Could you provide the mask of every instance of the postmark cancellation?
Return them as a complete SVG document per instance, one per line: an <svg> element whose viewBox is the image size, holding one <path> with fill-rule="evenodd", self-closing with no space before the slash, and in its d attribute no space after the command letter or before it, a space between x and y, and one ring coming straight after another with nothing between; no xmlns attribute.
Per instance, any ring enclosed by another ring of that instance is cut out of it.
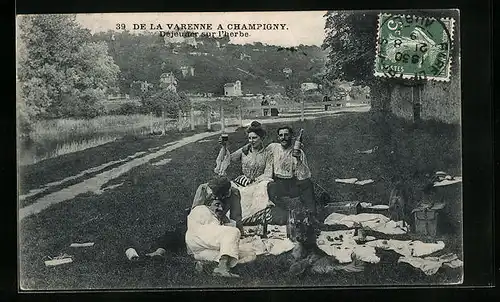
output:
<svg viewBox="0 0 500 302"><path fill-rule="evenodd" d="M451 51L453 46L453 40L454 18L438 18L419 15L410 15L384 13L379 14L377 36L374 76L379 77L420 80L449 81L452 61Z"/></svg>

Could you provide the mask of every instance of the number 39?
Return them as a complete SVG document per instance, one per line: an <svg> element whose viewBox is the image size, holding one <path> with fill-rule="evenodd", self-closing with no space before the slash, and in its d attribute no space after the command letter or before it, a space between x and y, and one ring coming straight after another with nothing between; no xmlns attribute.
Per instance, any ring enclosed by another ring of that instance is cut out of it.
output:
<svg viewBox="0 0 500 302"><path fill-rule="evenodd" d="M120 24L116 24L116 29L119 30L123 30L127 27L124 26L126 25L122 23Z"/></svg>

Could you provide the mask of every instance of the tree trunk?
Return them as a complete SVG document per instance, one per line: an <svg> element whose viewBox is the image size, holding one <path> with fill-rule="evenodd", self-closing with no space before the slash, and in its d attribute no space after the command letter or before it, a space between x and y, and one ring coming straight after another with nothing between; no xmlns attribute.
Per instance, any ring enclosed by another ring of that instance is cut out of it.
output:
<svg viewBox="0 0 500 302"><path fill-rule="evenodd" d="M391 109L391 95L394 85L390 80L382 79L376 79L370 87L371 101L371 108L373 111L380 112L384 114L390 113Z"/></svg>

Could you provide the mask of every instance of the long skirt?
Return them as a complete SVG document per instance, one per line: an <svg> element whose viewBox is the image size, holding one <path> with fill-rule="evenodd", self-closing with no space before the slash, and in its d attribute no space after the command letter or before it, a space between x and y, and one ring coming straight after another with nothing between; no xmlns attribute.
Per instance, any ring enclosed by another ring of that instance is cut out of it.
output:
<svg viewBox="0 0 500 302"><path fill-rule="evenodd" d="M242 223L245 225L252 225L264 223L266 218L266 213L269 217L270 208L275 205L269 200L268 191L267 189L269 181L264 180L247 184L243 182L237 181L231 181L232 186L238 189L241 196L242 218Z"/></svg>

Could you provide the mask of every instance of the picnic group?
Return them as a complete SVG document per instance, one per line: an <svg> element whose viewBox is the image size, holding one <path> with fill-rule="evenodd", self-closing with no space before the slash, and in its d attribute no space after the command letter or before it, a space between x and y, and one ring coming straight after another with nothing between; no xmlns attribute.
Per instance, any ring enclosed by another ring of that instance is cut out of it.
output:
<svg viewBox="0 0 500 302"><path fill-rule="evenodd" d="M275 134L278 142L263 144L268 133L261 123L254 121L245 130L248 143L234 151L227 150L228 136L223 134L219 137L220 151L217 157L213 177L198 186L191 206L187 211L186 221L182 221L174 230L166 233L159 241L162 249L168 249L176 235L182 234L186 250L195 260L218 262L212 273L224 277L240 277L230 271L239 263L245 263L245 257L240 250L240 240L244 235L243 226L287 225L290 206L287 202L292 198L299 201L299 206L316 218L316 202L311 174L301 142L294 143L294 129L289 126L280 126ZM231 164L241 165L242 174L232 180L228 178L226 172Z"/></svg>

